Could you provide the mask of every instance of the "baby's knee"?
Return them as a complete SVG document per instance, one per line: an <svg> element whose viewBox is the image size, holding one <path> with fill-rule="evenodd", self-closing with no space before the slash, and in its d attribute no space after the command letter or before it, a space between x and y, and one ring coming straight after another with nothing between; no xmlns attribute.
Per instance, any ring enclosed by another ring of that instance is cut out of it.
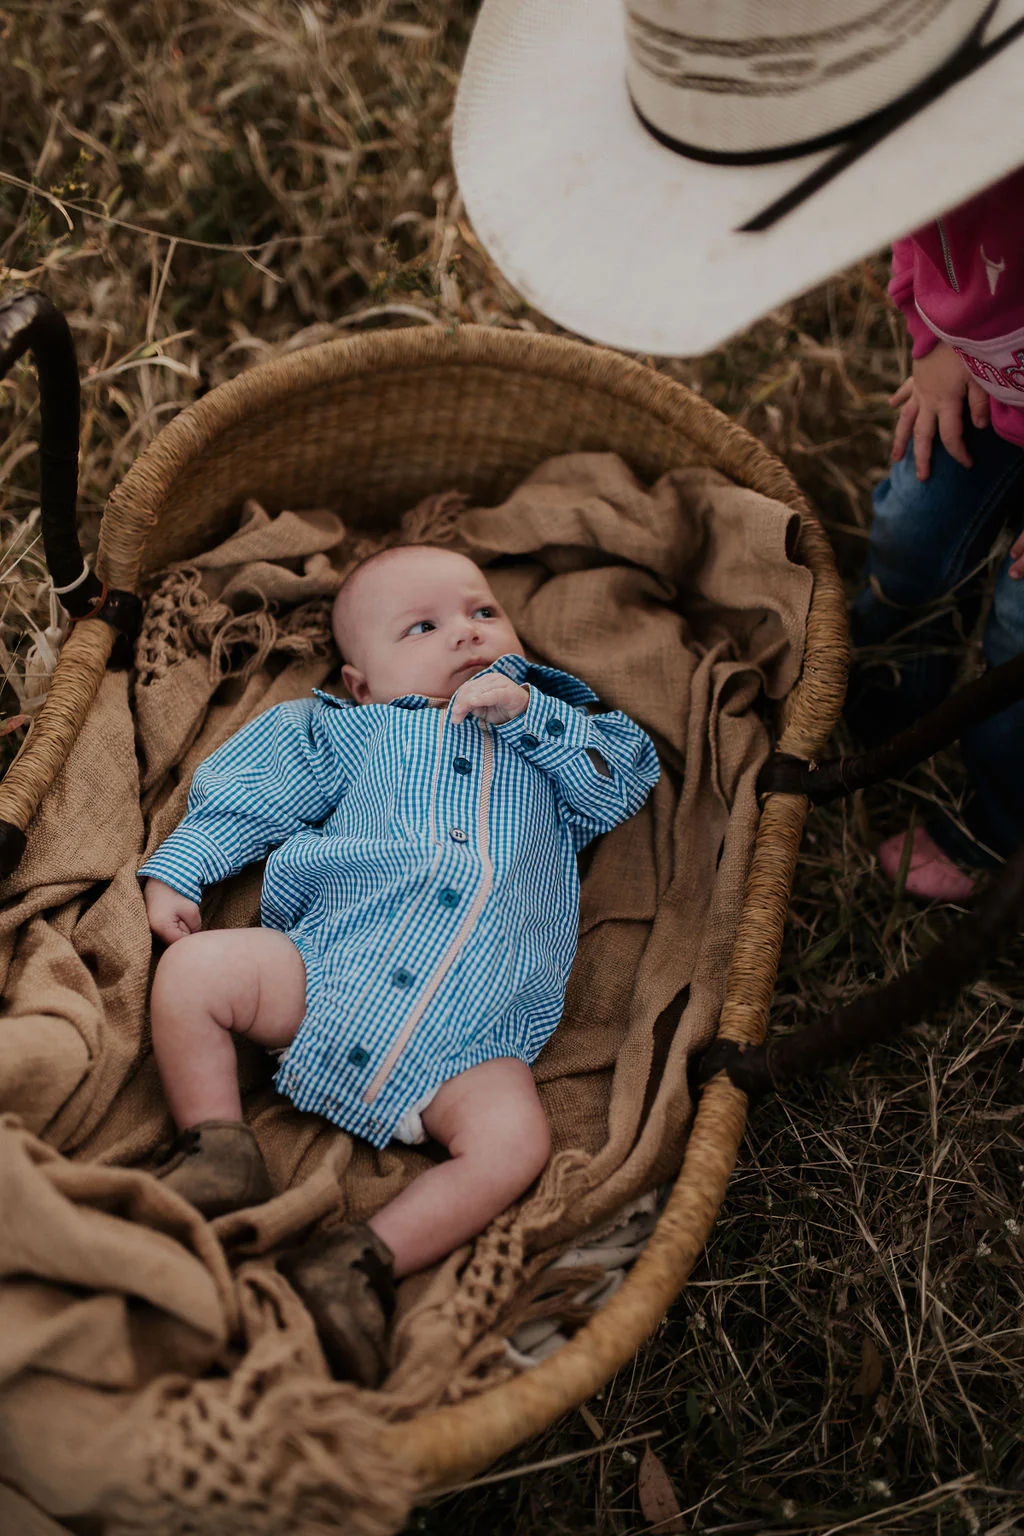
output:
<svg viewBox="0 0 1024 1536"><path fill-rule="evenodd" d="M550 1131L529 1066L516 1058L500 1058L475 1067L444 1084L429 1107L422 1112L427 1133L445 1145L453 1157L468 1157L503 1195L503 1204L519 1195L543 1169L551 1152Z"/></svg>
<svg viewBox="0 0 1024 1536"><path fill-rule="evenodd" d="M532 1101L527 1099L509 1107L509 1112L498 1125L493 1125L491 1138L496 1164L517 1186L516 1194L533 1182L545 1168L551 1153L551 1136L548 1122L538 1098L534 1095Z"/></svg>
<svg viewBox="0 0 1024 1536"><path fill-rule="evenodd" d="M532 1125L526 1140L526 1152L525 1159L528 1170L527 1184L542 1173L550 1158L552 1147L550 1128L545 1117L541 1114L540 1119Z"/></svg>
<svg viewBox="0 0 1024 1536"><path fill-rule="evenodd" d="M153 994L178 986L182 980L193 972L193 951L197 946L197 942L206 936L202 934L194 934L179 939L167 948L161 956L155 970L153 984Z"/></svg>
<svg viewBox="0 0 1024 1536"><path fill-rule="evenodd" d="M165 951L157 965L152 986L151 1005L155 1024L168 1009L179 1011L183 1008L198 1004L209 1007L219 1021L220 1010L214 1007L232 987L232 978L238 974L234 967L226 965L220 933L214 931L198 933L179 939ZM225 1027L231 1026L225 1014Z"/></svg>

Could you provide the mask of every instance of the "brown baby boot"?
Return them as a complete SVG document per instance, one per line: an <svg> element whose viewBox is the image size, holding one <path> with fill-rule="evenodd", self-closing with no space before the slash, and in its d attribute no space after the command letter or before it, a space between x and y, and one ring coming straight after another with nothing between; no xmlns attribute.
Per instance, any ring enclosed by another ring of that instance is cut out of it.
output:
<svg viewBox="0 0 1024 1536"><path fill-rule="evenodd" d="M365 1387L376 1388L387 1373L386 1341L395 1306L393 1255L367 1224L334 1226L285 1251L278 1259L278 1268L304 1302L313 1319L325 1356L336 1379L353 1381Z"/></svg>
<svg viewBox="0 0 1024 1536"><path fill-rule="evenodd" d="M208 1219L265 1202L274 1192L260 1149L250 1128L241 1121L213 1120L199 1123L179 1135L170 1159L157 1172L157 1177L194 1206Z"/></svg>

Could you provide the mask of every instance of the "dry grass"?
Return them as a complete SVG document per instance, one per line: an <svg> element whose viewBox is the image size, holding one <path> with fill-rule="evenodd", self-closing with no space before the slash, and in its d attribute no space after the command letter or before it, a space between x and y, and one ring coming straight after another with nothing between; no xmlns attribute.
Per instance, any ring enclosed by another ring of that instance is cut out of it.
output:
<svg viewBox="0 0 1024 1536"><path fill-rule="evenodd" d="M410 1529L625 1535L650 1529L637 1501L637 1464L647 1436L671 1476L689 1529L703 1532L1004 1533L1024 1526L1024 1374L1019 1237L1024 1152L1019 947L949 1013L844 1071L756 1111L730 1194L698 1273L648 1348L593 1401L489 1477L416 1517ZM70 315L85 378L82 479L84 521L93 528L105 495L166 419L203 389L270 355L367 325L483 323L552 329L523 306L486 262L465 223L448 163L447 116L473 8L469 0L350 0L349 5L106 0L89 10L52 0L0 4L0 281L20 276L46 289ZM905 367L902 335L884 301L884 262L864 263L706 359L658 364L746 424L788 463L819 508L851 580L863 555L872 483L883 473L892 418L884 401ZM954 798L961 779L953 757L843 808L814 813L801 860L774 1019L785 1028L890 975L947 931L949 910L920 911L896 899L877 873L872 848L916 806ZM33 705L23 679L32 637L51 622L29 516L36 501L34 380L23 367L0 387L0 597L8 721Z"/></svg>

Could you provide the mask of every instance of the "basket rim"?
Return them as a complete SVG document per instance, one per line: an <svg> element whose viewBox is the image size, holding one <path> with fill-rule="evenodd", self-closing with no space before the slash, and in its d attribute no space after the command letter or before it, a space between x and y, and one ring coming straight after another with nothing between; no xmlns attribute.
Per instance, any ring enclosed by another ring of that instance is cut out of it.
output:
<svg viewBox="0 0 1024 1536"><path fill-rule="evenodd" d="M456 367L496 367L525 376L545 377L604 392L651 414L663 424L685 432L697 448L732 465L722 470L749 486L752 477L762 477L775 487L765 492L804 511L807 505L788 471L757 439L690 389L641 362L607 348L559 336L467 324L447 330L409 326L322 342L258 365L220 384L169 421L129 468L108 499L103 523L133 511L142 512L147 527L153 523L179 475L206 452L220 435L273 404L327 385L350 381L369 374L409 372L444 365ZM101 527L100 564L105 556Z"/></svg>
<svg viewBox="0 0 1024 1536"><path fill-rule="evenodd" d="M660 410L661 402L685 403L685 412L720 430L724 424L742 433L773 462L778 462L754 439L696 393L645 364L609 348L559 336L471 324L459 324L450 329L410 325L323 341L256 365L217 386L172 417L126 472L120 485L130 485L158 445L169 463L181 456L174 473L207 448L217 434L240 423L265 405L331 383L339 383L371 373L394 373L443 364L462 366L500 366L510 371L554 377L617 394L656 414L668 424L677 424L677 410Z"/></svg>
<svg viewBox="0 0 1024 1536"><path fill-rule="evenodd" d="M847 652L845 602L828 541L791 474L763 444L697 394L645 364L604 347L556 336L462 324L451 331L405 327L328 341L263 363L216 387L169 422L127 472L109 498L101 530L99 567L103 570L110 527L117 522L135 545L136 572L147 537L179 474L204 454L220 434L287 397L368 375L439 367L494 367L603 391L685 434L712 464L739 484L783 502L801 516L800 553L815 577L801 675L791 694L780 749L813 757L826 742L842 705ZM619 1292L555 1355L528 1373L499 1384L465 1403L433 1408L381 1431L395 1438L396 1451L416 1466L425 1491L435 1491L512 1447L582 1400L639 1346L682 1287L711 1230L733 1169L746 1118L746 1097L720 1076L701 1093L680 1173L653 1235ZM795 860L807 804L802 797L772 794L762 807L719 1030L730 1037L755 1043L764 1036ZM601 1375L588 1368L588 1351L600 1341ZM760 881L759 906L750 900Z"/></svg>

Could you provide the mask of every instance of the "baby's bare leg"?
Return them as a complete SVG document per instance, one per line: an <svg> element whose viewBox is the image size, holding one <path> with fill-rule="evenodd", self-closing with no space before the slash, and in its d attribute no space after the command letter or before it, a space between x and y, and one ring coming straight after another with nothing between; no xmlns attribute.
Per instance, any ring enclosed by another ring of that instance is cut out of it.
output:
<svg viewBox="0 0 1024 1536"><path fill-rule="evenodd" d="M165 952L157 968L152 989L151 1014L154 1052L168 1105L180 1130L211 1120L242 1120L242 1114L233 1033L242 1034L270 1049L286 1047L294 1038L305 1012L306 972L298 949L284 934L268 928L201 932L177 941Z"/></svg>
<svg viewBox="0 0 1024 1536"><path fill-rule="evenodd" d="M418 1270L442 1257L479 1232L530 1184L548 1161L551 1136L529 1067L519 1060L504 1058L480 1064L444 1084L422 1116L426 1132L447 1147L451 1158L424 1173L370 1220L370 1226L393 1252L397 1277Z"/></svg>

